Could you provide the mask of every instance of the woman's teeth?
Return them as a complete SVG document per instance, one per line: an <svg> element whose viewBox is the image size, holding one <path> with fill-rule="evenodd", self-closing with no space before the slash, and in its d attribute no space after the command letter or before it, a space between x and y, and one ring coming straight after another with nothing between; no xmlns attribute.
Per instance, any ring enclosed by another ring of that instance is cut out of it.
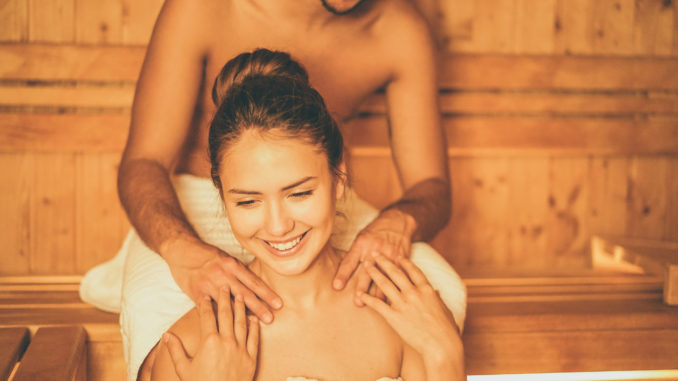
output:
<svg viewBox="0 0 678 381"><path fill-rule="evenodd" d="M294 247L300 242L303 237L303 235L302 235L297 238L291 241L289 241L285 243L275 243L266 241L266 243L274 248L279 251L285 251L290 249Z"/></svg>

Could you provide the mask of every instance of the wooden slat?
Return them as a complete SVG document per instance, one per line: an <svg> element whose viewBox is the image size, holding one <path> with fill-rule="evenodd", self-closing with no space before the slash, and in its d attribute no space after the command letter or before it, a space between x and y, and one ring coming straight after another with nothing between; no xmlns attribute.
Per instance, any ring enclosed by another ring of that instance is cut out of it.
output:
<svg viewBox="0 0 678 381"><path fill-rule="evenodd" d="M42 153L34 157L35 164L32 183L35 188L31 195L30 224L31 243L30 258L30 274L74 274L75 228L75 179L74 156L69 153Z"/></svg>
<svg viewBox="0 0 678 381"><path fill-rule="evenodd" d="M0 49L0 78L9 79L58 80L113 81L135 81L138 76L143 59L145 47L68 45L18 44L1 44Z"/></svg>
<svg viewBox="0 0 678 381"><path fill-rule="evenodd" d="M79 109L86 108L112 108L123 109L129 113L134 95L134 83L116 83L108 86L57 86L53 85L39 86L33 84L4 86L0 87L0 105L8 107L30 107L56 108L62 107Z"/></svg>
<svg viewBox="0 0 678 381"><path fill-rule="evenodd" d="M521 116L549 115L605 117L618 116L632 116L636 114L657 114L678 115L678 93L621 91L615 92L561 92L549 90L531 91L474 91L468 90L440 94L440 104L442 115L474 115L487 116L499 114ZM386 114L386 104L384 95L379 94L370 97L361 107L359 112L373 114ZM35 99L39 99L40 95L36 94ZM0 88L0 98L3 90L4 89Z"/></svg>
<svg viewBox="0 0 678 381"><path fill-rule="evenodd" d="M466 362L466 371L471 374L522 373L564 372L651 369L676 369L678 365L678 329L638 329L636 330L609 330L550 332L506 332L468 333L464 335Z"/></svg>
<svg viewBox="0 0 678 381"><path fill-rule="evenodd" d="M45 327L38 330L32 340L14 376L13 381L31 381L35 380L52 381L82 381L87 380L86 373L87 368L86 333L82 327L78 326L70 327Z"/></svg>
<svg viewBox="0 0 678 381"><path fill-rule="evenodd" d="M490 54L457 54L444 56L441 72L441 87L456 89L550 89L609 90L678 90L678 79L674 71L678 64L678 58L635 57L631 58L614 57L524 55L502 55ZM0 78L10 79L115 81L136 81L143 60L144 47L100 46L21 44L0 44Z"/></svg>
<svg viewBox="0 0 678 381"><path fill-rule="evenodd" d="M20 41L26 41L28 36L28 2L25 0L8 0L0 3L0 25L3 25L0 29L0 41L4 42L9 41L17 42Z"/></svg>
<svg viewBox="0 0 678 381"><path fill-rule="evenodd" d="M75 184L76 198L75 224L76 250L72 254L75 258L76 273L84 273L92 267L113 257L119 248L129 230L129 224L126 216L118 201L117 186L117 171L120 160L120 153L98 153L96 154L77 154L76 159L76 180ZM94 225L91 221L98 221Z"/></svg>
<svg viewBox="0 0 678 381"><path fill-rule="evenodd" d="M30 9L29 16L29 40L32 42L74 43L75 27L74 19L75 13L75 0L52 0L47 2L38 0L27 0Z"/></svg>
<svg viewBox="0 0 678 381"><path fill-rule="evenodd" d="M444 88L507 89L531 88L536 89L579 89L618 90L622 89L663 90L678 90L678 78L675 74L678 66L678 59L660 58L647 58L547 56L470 55L454 55L445 57L441 75L441 83Z"/></svg>
<svg viewBox="0 0 678 381"><path fill-rule="evenodd" d="M647 120L618 119L554 118L518 118L499 117L495 118L449 118L442 121L447 137L449 155L462 155L475 153L492 152L500 154L523 153L536 153L553 155L564 154L631 154L674 153L678 152L678 118L651 118ZM386 148L389 144L388 132L385 119L373 117L357 120L346 130L345 139L349 147L379 147Z"/></svg>
<svg viewBox="0 0 678 381"><path fill-rule="evenodd" d="M5 252L0 269L0 275L9 275L28 274L30 270L29 256L30 252L30 217L29 212L30 208L31 178L30 174L33 173L33 161L29 154L22 152L0 153L0 166L5 180L0 182L0 210L4 216L0 220L0 241Z"/></svg>
<svg viewBox="0 0 678 381"><path fill-rule="evenodd" d="M127 137L130 117L128 114L107 113L101 114L45 114L10 113L1 115L0 124L0 150L25 151L94 152L121 152Z"/></svg>
<svg viewBox="0 0 678 381"><path fill-rule="evenodd" d="M0 380L7 380L17 362L24 352L28 344L29 338L29 329L16 327L18 328L0 328Z"/></svg>

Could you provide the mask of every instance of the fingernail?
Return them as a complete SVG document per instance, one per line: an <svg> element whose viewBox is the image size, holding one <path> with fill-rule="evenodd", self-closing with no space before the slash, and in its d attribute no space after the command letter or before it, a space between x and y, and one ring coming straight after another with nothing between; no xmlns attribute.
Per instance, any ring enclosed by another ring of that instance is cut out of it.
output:
<svg viewBox="0 0 678 381"><path fill-rule="evenodd" d="M340 279L335 279L333 282L333 287L336 289L340 289L342 286L342 281L338 280Z"/></svg>
<svg viewBox="0 0 678 381"><path fill-rule="evenodd" d="M163 342L166 343L169 341L169 335L167 333L163 333L162 338Z"/></svg>
<svg viewBox="0 0 678 381"><path fill-rule="evenodd" d="M242 295L238 294L237 296L236 294L236 300L239 301L244 301L244 299Z"/></svg>
<svg viewBox="0 0 678 381"><path fill-rule="evenodd" d="M248 317L251 322L256 323L258 322L258 318L256 316L252 315Z"/></svg>
<svg viewBox="0 0 678 381"><path fill-rule="evenodd" d="M270 324L273 320L273 315L269 313L268 313L264 315L264 319L263 319L265 323Z"/></svg>
<svg viewBox="0 0 678 381"><path fill-rule="evenodd" d="M376 258L381 254L377 251L374 251L371 253L372 257Z"/></svg>
<svg viewBox="0 0 678 381"><path fill-rule="evenodd" d="M273 302L273 307L277 309L280 309L282 306L282 300L280 299L275 299Z"/></svg>

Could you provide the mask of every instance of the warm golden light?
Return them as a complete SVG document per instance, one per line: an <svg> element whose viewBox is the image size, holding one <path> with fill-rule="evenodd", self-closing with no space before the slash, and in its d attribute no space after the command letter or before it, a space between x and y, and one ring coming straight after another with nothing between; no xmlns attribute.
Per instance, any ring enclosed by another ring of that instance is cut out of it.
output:
<svg viewBox="0 0 678 381"><path fill-rule="evenodd" d="M594 372L575 372L553 373L517 374L483 375L471 375L466 378L470 381L607 381L630 380L678 380L678 370L639 370L635 371L616 371Z"/></svg>

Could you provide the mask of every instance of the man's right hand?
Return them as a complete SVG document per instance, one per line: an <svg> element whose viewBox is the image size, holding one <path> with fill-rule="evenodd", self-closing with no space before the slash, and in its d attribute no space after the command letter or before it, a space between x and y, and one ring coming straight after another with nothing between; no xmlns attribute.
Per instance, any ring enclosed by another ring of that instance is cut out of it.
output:
<svg viewBox="0 0 678 381"><path fill-rule="evenodd" d="M174 244L171 253L167 252L162 256L167 260L173 277L179 286L196 304L206 295L217 301L219 294L219 290L226 286L235 295L242 296L247 308L265 323L271 323L273 319L272 309L278 309L282 307L282 300L260 279L239 261L215 247L201 242Z"/></svg>

